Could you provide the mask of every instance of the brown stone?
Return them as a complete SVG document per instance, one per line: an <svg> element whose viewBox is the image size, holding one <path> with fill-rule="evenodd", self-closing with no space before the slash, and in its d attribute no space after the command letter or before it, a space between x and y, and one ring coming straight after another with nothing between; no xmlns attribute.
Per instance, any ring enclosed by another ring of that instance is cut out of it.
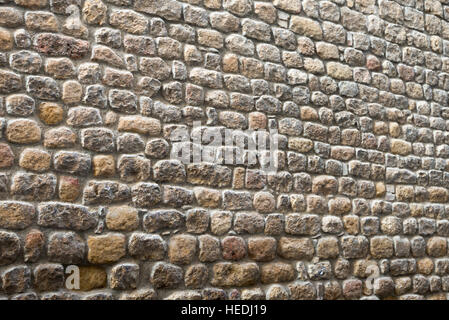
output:
<svg viewBox="0 0 449 320"><path fill-rule="evenodd" d="M389 238L384 236L378 236L371 238L370 246L371 254L372 254L374 258L390 258L393 254L393 243L392 239Z"/></svg>
<svg viewBox="0 0 449 320"><path fill-rule="evenodd" d="M33 205L25 203L19 202L8 201L0 202L0 227L8 229L24 229L29 226L30 226L35 216L35 209Z"/></svg>
<svg viewBox="0 0 449 320"><path fill-rule="evenodd" d="M121 206L117 207L110 207L106 216L106 224L108 229L116 231L132 231L137 229L139 225L139 217L137 209L127 206Z"/></svg>
<svg viewBox="0 0 449 320"><path fill-rule="evenodd" d="M64 112L62 108L59 104L47 102L45 102L40 104L39 109L39 117L45 124L50 125L54 125L58 124L63 120Z"/></svg>
<svg viewBox="0 0 449 320"><path fill-rule="evenodd" d="M20 157L19 164L22 168L38 172L42 172L46 171L50 168L51 160L51 155L47 152L38 149L34 149L28 148L23 151Z"/></svg>
<svg viewBox="0 0 449 320"><path fill-rule="evenodd" d="M305 281L298 281L288 285L289 288L291 293L291 298L294 300L315 300L316 298L316 290L314 286L311 282Z"/></svg>
<svg viewBox="0 0 449 320"><path fill-rule="evenodd" d="M113 156L111 155L98 155L93 157L93 175L97 177L110 177L115 175L115 161Z"/></svg>
<svg viewBox="0 0 449 320"><path fill-rule="evenodd" d="M44 251L45 239L45 235L40 231L33 228L26 236L24 246L24 262L34 262L38 261Z"/></svg>
<svg viewBox="0 0 449 320"><path fill-rule="evenodd" d="M31 120L20 119L16 120L13 120L8 123L6 132L6 136L9 141L14 143L23 144L30 144L38 142L41 140L41 130L35 121Z"/></svg>
<svg viewBox="0 0 449 320"><path fill-rule="evenodd" d="M205 286L208 280L208 278L209 274L208 269L205 265L201 264L191 265L186 271L185 276L185 283L186 287L191 288L201 288Z"/></svg>
<svg viewBox="0 0 449 320"><path fill-rule="evenodd" d="M199 205L203 207L210 208L218 208L221 202L221 192L218 191L213 189L206 188L200 187L195 187L194 190L195 197Z"/></svg>
<svg viewBox="0 0 449 320"><path fill-rule="evenodd" d="M326 195L333 194L337 193L338 185L336 178L329 176L317 176L313 181L312 188L312 192L315 194L321 194Z"/></svg>
<svg viewBox="0 0 449 320"><path fill-rule="evenodd" d="M311 239L305 238L295 238L281 237L278 243L278 253L282 258L287 259L292 259L299 260L303 259L307 260L311 259L314 253L314 247Z"/></svg>
<svg viewBox="0 0 449 320"><path fill-rule="evenodd" d="M228 287L232 286L243 287L254 285L258 281L259 277L259 269L256 263L244 263L240 264L236 263L218 263L213 266L213 274L211 284L215 286L219 286Z"/></svg>
<svg viewBox="0 0 449 320"><path fill-rule="evenodd" d="M432 257L442 257L446 255L447 251L447 242L446 238L440 237L431 237L427 242L427 254Z"/></svg>
<svg viewBox="0 0 449 320"><path fill-rule="evenodd" d="M94 289L97 289L106 287L107 281L107 274L103 268L94 266L81 266L79 270L80 270L80 291L90 291Z"/></svg>
<svg viewBox="0 0 449 320"><path fill-rule="evenodd" d="M2 143L0 143L0 168L7 168L13 166L15 157L14 158L14 154L10 146L6 144Z"/></svg>
<svg viewBox="0 0 449 320"><path fill-rule="evenodd" d="M186 235L178 235L171 238L169 243L168 250L168 256L171 262L175 264L179 264L183 265L188 264L192 262L196 253L197 240L194 236Z"/></svg>
<svg viewBox="0 0 449 320"><path fill-rule="evenodd" d="M277 246L276 239L269 237L257 237L248 239L248 250L249 256L252 260L259 261L270 261L275 259Z"/></svg>
<svg viewBox="0 0 449 320"><path fill-rule="evenodd" d="M290 281L294 280L295 276L295 272L294 267L290 264L285 263L281 262L275 262L266 264L261 267L261 279L262 283L278 283Z"/></svg>
<svg viewBox="0 0 449 320"><path fill-rule="evenodd" d="M227 260L233 260L235 261L243 259L246 255L246 244L243 238L234 236L230 236L226 237L221 241L223 258Z"/></svg>
<svg viewBox="0 0 449 320"><path fill-rule="evenodd" d="M11 33L5 29L1 28L0 29L0 50L4 51L8 51L12 49L13 47L13 38Z"/></svg>
<svg viewBox="0 0 449 320"><path fill-rule="evenodd" d="M38 8L42 8L46 6L48 2L48 0L14 0L14 1L17 5L29 8L33 8L34 9Z"/></svg>
<svg viewBox="0 0 449 320"><path fill-rule="evenodd" d="M324 237L320 239L319 240L317 246L317 255L321 258L325 259L329 259L338 257L339 251L339 247L337 238L333 237Z"/></svg>
<svg viewBox="0 0 449 320"><path fill-rule="evenodd" d="M120 234L109 233L104 235L98 236L92 236L88 237L87 243L89 248L88 253L88 258L89 262L96 264L105 264L118 261L126 254L126 249L125 236Z"/></svg>
<svg viewBox="0 0 449 320"><path fill-rule="evenodd" d="M410 154L412 150L412 146L411 143L403 140L397 139L392 139L391 138L390 143L391 152L397 154L404 156Z"/></svg>

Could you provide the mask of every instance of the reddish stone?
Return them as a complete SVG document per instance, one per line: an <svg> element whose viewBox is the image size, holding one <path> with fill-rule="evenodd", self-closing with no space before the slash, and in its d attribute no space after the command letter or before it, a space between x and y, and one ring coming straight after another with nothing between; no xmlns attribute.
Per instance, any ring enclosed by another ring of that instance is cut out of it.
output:
<svg viewBox="0 0 449 320"><path fill-rule="evenodd" d="M45 237L43 233L38 230L31 230L27 235L25 239L24 252L24 258L25 262L36 262L40 257L43 251L45 242Z"/></svg>
<svg viewBox="0 0 449 320"><path fill-rule="evenodd" d="M89 49L89 41L79 40L71 37L48 33L43 33L36 36L34 40L34 48L39 52L51 56L67 56L73 59L79 59L84 57L88 53Z"/></svg>
<svg viewBox="0 0 449 320"><path fill-rule="evenodd" d="M222 241L222 246L223 258L227 260L238 260L243 259L246 255L246 246L245 242L242 238L233 236L225 237Z"/></svg>
<svg viewBox="0 0 449 320"><path fill-rule="evenodd" d="M11 167L14 163L14 155L9 145L5 144L0 144L0 168L4 168Z"/></svg>

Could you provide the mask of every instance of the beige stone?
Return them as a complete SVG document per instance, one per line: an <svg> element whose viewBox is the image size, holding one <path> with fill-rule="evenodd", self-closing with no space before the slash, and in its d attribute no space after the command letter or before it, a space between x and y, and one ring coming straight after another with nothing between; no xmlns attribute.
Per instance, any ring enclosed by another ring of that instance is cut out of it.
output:
<svg viewBox="0 0 449 320"><path fill-rule="evenodd" d="M353 73L352 68L346 65L336 62L328 62L326 65L327 74L332 77L339 80L351 80L353 76Z"/></svg>
<svg viewBox="0 0 449 320"><path fill-rule="evenodd" d="M78 81L70 80L65 82L64 82L63 86L62 95L62 100L67 104L77 103L81 101L82 96L83 92L83 89L81 85Z"/></svg>
<svg viewBox="0 0 449 320"><path fill-rule="evenodd" d="M135 133L145 134L153 136L158 135L161 131L161 125L159 120L151 118L138 116L127 116L125 117L120 117L118 125L118 130L120 131L137 132Z"/></svg>
<svg viewBox="0 0 449 320"><path fill-rule="evenodd" d="M316 40L322 40L323 33L320 25L317 21L307 18L300 16L292 16L290 22L290 29L296 33L309 37Z"/></svg>
<svg viewBox="0 0 449 320"><path fill-rule="evenodd" d="M410 154L412 151L412 147L411 143L403 140L397 139L391 139L390 142L390 148L392 153L397 154L404 156Z"/></svg>
<svg viewBox="0 0 449 320"><path fill-rule="evenodd" d="M294 137L290 137L288 141L288 148L302 153L306 153L313 149L313 141L309 139Z"/></svg>

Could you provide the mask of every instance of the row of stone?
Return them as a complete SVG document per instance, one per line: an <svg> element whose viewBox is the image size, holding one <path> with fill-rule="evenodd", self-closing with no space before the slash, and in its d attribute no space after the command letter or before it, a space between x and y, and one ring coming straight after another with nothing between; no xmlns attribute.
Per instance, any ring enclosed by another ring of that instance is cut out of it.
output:
<svg viewBox="0 0 449 320"><path fill-rule="evenodd" d="M166 80L170 74L170 68L162 59L158 58L141 58L141 69L144 74L154 76L160 80ZM198 84L214 88L223 88L221 74L211 70L198 68L190 70L190 79ZM106 85L122 87L131 87L134 78L131 72L118 70L106 67L103 79ZM17 65L20 71L32 71L28 68L40 68L41 58L36 54L26 51L22 51L11 56L12 66ZM264 77L268 80L276 82L285 82L287 78L287 72L279 65L268 63L264 67L261 63L262 74L250 74L252 78ZM29 76L27 82L28 89L40 98L52 100L60 96L53 96L43 90L36 92L29 86L40 84L49 86L55 88L56 84L51 78ZM327 66L328 72L331 76L339 80L352 80L352 69L337 62L329 62ZM403 84L401 79L394 85L399 88L404 88L398 91L404 95L406 88L410 97L416 99L424 99L423 90L419 84L411 82ZM240 76L226 75L225 83L229 89L245 92L249 91L249 82L247 78L245 87L245 77ZM105 61L97 57L115 57L112 62L116 67L121 58L110 49L106 47L96 47L93 52L93 60ZM60 71L65 69L74 71L74 66L70 60L62 58L52 60L52 69L56 71L55 77L60 79ZM291 69L288 73L288 83L294 85L301 84L307 82L307 74L296 69ZM447 105L447 96L442 90L432 89L425 84L426 97ZM356 96L359 92L356 83L345 81L339 84L340 94L351 97ZM18 89L21 84L20 78L13 73L3 74L6 83L14 82L14 86L5 87L3 91L12 92ZM179 73L186 74L185 66L181 63L173 66L176 70L177 77L184 78ZM19 62L29 56L36 55L33 64L24 64ZM258 70L253 61L248 61L254 58L243 58L252 70ZM237 58L229 58L226 62L239 63ZM380 74L375 74L382 79L387 76ZM63 76L70 76L70 72L64 72ZM347 73L350 77L342 76Z"/></svg>
<svg viewBox="0 0 449 320"><path fill-rule="evenodd" d="M321 270L326 263L318 263L309 266L308 270L300 270L299 281L287 284L287 289L281 285L275 285L268 287L267 299L328 299L332 300L340 298L355 299L374 294L371 298L385 298L395 295L404 295L408 293L415 293L403 299L423 298L419 295L443 292L447 292L449 277L414 275L416 276L393 278L385 276L374 279L373 288L366 287L362 281L357 279L345 280L341 284L337 281L313 282L308 281L308 273L312 275L312 280L325 280L317 270ZM259 269L256 264L248 263L242 264L218 263L213 267L211 284L228 287L241 286L241 282L251 285L257 284L259 280L264 284L276 282L289 282L295 280L295 271L291 265L283 263L273 263L264 265ZM26 266L19 266L8 269L2 274L3 291L8 294L15 294L27 291L34 283L34 289L39 292L52 291L63 288L65 279L63 266L58 264L41 264L35 268L32 276L30 268ZM185 275L181 268L170 264L158 263L153 266L149 282L157 289L181 287L183 281L188 289L200 288L208 284L209 272L205 265L199 264L193 265L186 270ZM203 294L205 299L209 298L222 299L230 298L239 299L264 299L265 295L261 288L240 290L232 289L228 298L225 289L207 288L200 292L192 290L175 292L166 299L183 299L196 300L201 299ZM116 290L134 290L138 285L141 271L139 265L132 263L124 263L113 266L110 273L109 286ZM101 268L89 267L80 267L80 290L86 291L106 287L106 274ZM156 297L156 292L151 289L143 289L128 296L123 294L122 298L149 299ZM339 266L335 265L336 273L340 275L346 273L344 260L339 260ZM16 296L20 299L36 299L34 292ZM98 298L111 299L110 294L99 294ZM440 299L444 299L444 295L439 295ZM43 298L51 296L47 294ZM62 292L58 294L64 296Z"/></svg>
<svg viewBox="0 0 449 320"><path fill-rule="evenodd" d="M88 251L83 239L78 235L72 232L55 232L50 235L46 244L45 236L40 231L34 230L27 235L23 249L25 261L35 263L43 254L47 246L47 255L50 261L66 264L84 263L87 250L87 261L93 264L107 264L118 261L126 255L127 250L132 257L144 261L156 261L163 260L167 255L170 262L179 265L188 265L194 262L197 257L202 262L214 262L222 259L236 261L248 258L255 261L262 262L273 261L277 255L282 258L290 260L311 260L315 254L324 259L333 259L339 256L341 246L341 254L346 259L362 259L369 253L375 259L419 257L444 257L447 253L447 238L435 236L430 238L426 241L423 237L416 236L410 240L402 237L374 236L369 240L363 236L324 237L317 240L306 238L282 237L278 240L271 237L255 237L247 239L247 244L243 238L235 236L224 237L221 241L217 238L209 235L202 235L197 238L191 235L177 235L170 238L168 245L158 234L134 233L130 235L128 246L124 235L115 233L109 233L99 236L89 236L87 242ZM11 264L18 260L22 251L21 242L16 234L2 231L0 239L4 250L0 256L1 265ZM390 270L395 276L413 273L417 267L413 259L413 267L409 259L396 259L386 263L390 263ZM315 280L324 279L330 279L330 262L322 261L322 265L329 270L311 277ZM437 267L439 273L447 274L449 270L447 259L441 259L441 267ZM404 263L410 265L404 269Z"/></svg>
<svg viewBox="0 0 449 320"><path fill-rule="evenodd" d="M54 168L62 173L86 176L92 171L96 177L113 178L117 172L121 180L128 182L135 182L153 180L157 182L186 183L216 187L232 187L236 189L246 188L258 191L267 187L277 193L285 193L296 192L305 194L313 193L307 197L314 200L306 200L312 207L312 202L323 203L328 201L320 196L339 195L369 199L386 195L390 201L396 199L394 187L385 185L382 181L357 180L350 177L336 177L324 175L313 176L304 172L291 174L285 170L274 173L238 167L233 170L225 166L209 163L184 165L178 160L159 160L151 167L151 160L139 155L121 155L116 167L114 157L102 155L94 156L92 161L90 155L74 152L59 151L54 158ZM430 171L432 180L429 186L425 172L418 170L418 176L407 169L386 168L387 184L412 184L418 182L419 186L414 189L409 186L400 186L396 187L397 201L411 201L416 190L416 202L446 203L448 197L448 190L441 186L446 184L441 171ZM52 198L56 184L56 176L49 174L41 174L20 172L13 176L11 193L43 200ZM49 153L34 149L25 149L18 164L23 168L39 172L47 171L50 167L51 157ZM130 199L133 192L129 186L111 181L90 181L86 188L94 190L107 188L120 189L125 193L116 199L110 198L108 203ZM222 194L224 199L232 197L239 202L238 209L251 209L252 195L248 192L237 192L231 196L228 190ZM0 145L0 150L4 158L0 163L4 169L11 167L14 162L14 156L10 148ZM158 200L153 203L159 203L162 197L161 187L154 183L139 183L157 191L153 192ZM349 174L366 179L370 177L361 175L360 170L355 171L362 163L354 161ZM274 208L275 197L269 193L270 197L262 196ZM221 191L216 191L217 204L221 198ZM85 199L95 196L86 190ZM193 193L185 191L180 187L179 194ZM8 179L5 175L4 182L8 186ZM108 199L97 198L99 201ZM96 191L98 196L102 192ZM133 190L140 188L136 186Z"/></svg>
<svg viewBox="0 0 449 320"><path fill-rule="evenodd" d="M404 156L416 153L445 158L449 156L449 149L443 131L435 132L433 142L440 143L436 148L431 143L433 139L431 130L417 129L409 125L403 126L405 133L405 139L389 138L385 136L376 137L370 133L363 133L356 129L345 129L341 130L337 127L328 127L312 122L303 123L299 120L292 118L284 118L277 123L280 134L276 134L279 149L287 148L304 153L314 150L322 158L333 158L340 161L347 161L352 159L356 156L365 161L370 161L381 164L387 163L391 166L397 166L398 160L407 164L407 158L399 158L395 155ZM201 131L192 131L191 135L186 125L166 125L162 127L160 121L154 118L138 116L123 116L118 119L117 131L143 134L153 136L162 133L165 138L173 142L198 137L202 140L206 132L223 139L224 127L200 127ZM41 141L42 131L36 121L27 119L15 119L7 122L0 118L0 129L6 127L6 137L10 142L20 144L32 144ZM88 150L98 152L111 152L116 150L115 135L112 130L105 128L92 128L81 130L81 145ZM98 110L94 108L78 107L69 109L67 123L75 127L83 127L103 124L102 119ZM64 148L72 146L76 140L76 134L69 128L62 127L46 131L44 138L44 145L51 148L57 147ZM267 118L261 113L255 112L249 114L249 122L252 129L263 129L261 133L247 134L237 131L233 132L234 139L238 137L242 138L245 145L255 145L255 140L263 139L268 140L267 132L264 132ZM45 103L41 105L41 118L46 122L51 124L61 122L63 115L63 110L57 105ZM125 151L128 147L123 148L123 152L132 153L144 150L144 142L138 134L129 134L117 137L117 145L119 149L124 141L131 142L130 151ZM229 111L222 111L218 117L220 121L233 128L238 127L238 119L246 123L246 119L242 114ZM164 109L164 105L158 103L153 106L153 115L157 115L164 120L172 121L176 110L172 108ZM417 159L413 161L409 158L415 170L421 167L416 162L422 163L424 169L433 169L435 165L435 160L444 161L427 157L426 161ZM302 158L302 165L306 162L305 156L288 153L286 160ZM117 121L117 116L109 113L106 117L106 124L111 124ZM169 154L168 141L156 140L166 146L164 154ZM95 142L100 138L107 143L99 145ZM360 146L371 150L353 149ZM345 145L343 146L330 146L328 143ZM285 164L285 159L278 158L281 164ZM150 140L149 154L154 141ZM185 144L175 144L181 148ZM27 106L21 104L23 110ZM182 113L178 109L180 118ZM55 139L57 135L62 138ZM412 142L416 140L421 142Z"/></svg>
<svg viewBox="0 0 449 320"><path fill-rule="evenodd" d="M191 267L186 271L184 281L187 290L173 292L165 299L210 300L222 300L226 299L237 300L276 300L297 299L304 300L319 299L332 300L344 298L349 299L371 299L386 298L397 295L402 299L422 299L427 294L433 299L446 299L446 294L440 293L449 291L449 277L429 276L417 275L412 278L408 277L393 278L385 276L374 279L373 288L369 288L359 279L346 280L341 283L337 281L311 282L305 279L283 285L278 284L269 286L264 294L263 288L243 289L230 289L228 294L225 290L211 287L200 290L191 290L207 285L208 271L204 265L198 264ZM26 266L18 266L6 270L1 278L3 283L3 291L8 294L14 294L12 300L38 300L38 295L33 292L24 293L32 287L40 293L57 290L63 288L65 279L63 266L58 264L40 264L32 271ZM141 273L139 265L131 263L125 263L114 266L111 270L109 285L113 290L133 290L137 287ZM161 264L156 265L153 269L150 281L156 288L176 288L182 284L182 272L175 266ZM80 291L89 291L93 289L106 287L107 276L103 269L92 267L80 267ZM253 265L217 265L213 268L214 276L213 282L219 282L224 273L234 277L243 278L249 283L253 283L254 272ZM273 277L285 282L294 280L294 271L285 264L277 263L263 266L260 272L261 283L271 283L274 271L283 274ZM142 300L153 299L157 298L157 292L152 289L142 289L123 294L120 299ZM65 300L78 299L83 295L60 291L52 293L41 294L41 299L61 299ZM83 296L85 299L114 300L114 294L108 293L94 293ZM243 271L252 272L245 276ZM231 281L227 281L232 286ZM163 276L167 277L164 281Z"/></svg>
<svg viewBox="0 0 449 320"><path fill-rule="evenodd" d="M371 209L365 199L355 199L352 204L357 205L351 214L351 201L344 199L337 199L331 203L343 203L345 211L335 211L328 215L323 216L307 213L292 213L285 215L278 213L269 214L265 217L255 212L241 212L234 215L229 211L209 211L199 208L188 209L186 213L173 209L160 209L147 212L143 211L143 228L148 232L185 229L190 233L199 234L210 229L212 233L221 235L230 231L232 227L238 234L250 234L265 233L269 235L280 235L284 234L316 236L321 233L338 234L344 232L354 235L361 234L370 236L382 233L392 236L401 234L429 236L437 234L446 237L449 233L449 227L444 206L439 205L423 206L413 204L409 206L405 203L389 203L381 200L373 202ZM39 225L45 227L65 228L75 230L85 230L95 228L99 221L99 214L83 206L52 202L39 205L37 217ZM25 229L33 223L36 213L34 206L21 202L7 201L1 203L0 214L2 218L1 227L9 229ZM134 208L125 206L123 207L111 207L106 218L106 225L108 229L118 231L130 231L137 230L140 225L139 211ZM214 205L214 200L203 188L195 189L198 198L205 202L204 207ZM260 205L260 213L271 213L263 201L255 202ZM300 202L304 197L300 195L292 195L291 199ZM292 207L299 211L295 202ZM262 195L256 200L263 200Z"/></svg>
<svg viewBox="0 0 449 320"><path fill-rule="evenodd" d="M249 80L242 76L232 75L225 75L224 80L226 86L233 91L247 92L251 90L257 95L270 94L268 83L264 80L255 79L251 81L251 86ZM342 102L341 98L331 96L329 99L325 94L314 91L308 98L309 92L299 88L294 88L293 96L298 103L308 103L310 98L313 103L319 105L323 105L330 101L332 107L341 107ZM90 103L97 107L104 108L107 102L103 87L97 85L88 87L84 101ZM107 84L115 86L123 80L127 87L133 79L132 74L120 71L110 68L106 68L103 79ZM199 84L205 85L217 82L211 86L220 86L222 80L212 73L217 71L204 71L208 69L194 68L192 78ZM79 83L72 81L64 83L63 92L63 101L70 103L81 100L82 88ZM19 62L25 59L39 62L40 58L37 54L26 51L22 51L11 56L13 69L16 64L20 71L27 71L26 67L34 68L34 64ZM164 84L162 92L163 96L169 101L173 103L179 103L182 96L182 85L177 82ZM138 82L139 91L146 94L153 95L160 90L161 85L160 81L150 77L143 77ZM189 84L186 87L186 101L191 104L198 105L204 103L204 94L202 88ZM98 65L90 63L80 65L79 76L86 77L92 80L98 79L101 77ZM447 96L444 91L438 89L428 90L431 87L427 87L426 91L426 96L440 103L444 106L447 105ZM294 84L302 84L307 82L308 74L292 68L288 73L290 81ZM387 94L384 90L388 90L384 83L389 83L389 79L383 74L374 74L379 78L374 86L382 89L383 104L392 104L385 98L392 93ZM337 83L328 77L322 77L320 80L327 94L336 93L338 88ZM187 76L186 67L181 63L173 63L173 75L175 79L185 80ZM275 83L274 94L283 93L279 97L283 100L292 98L292 89ZM157 70L152 70L161 73L163 70L164 78L170 74L170 67L160 69L160 58L150 58L154 60L145 60L149 65L158 66ZM30 78L30 85L36 84L44 85L46 81L50 87L57 87L56 83L52 82L52 78L38 77ZM71 60L62 59L51 59L52 63L60 68L51 68L58 72L65 69L74 71L73 67L63 65ZM13 73L8 72L1 74L5 83L15 83L21 81ZM358 108L355 104L350 110L360 116L366 114L366 107L361 106L358 102ZM377 95L372 92L377 88L369 88L366 97L367 101L374 102L373 98ZM41 98L53 99L42 90L34 93ZM420 101L417 106L419 110L424 110L429 109L425 102ZM253 58L243 58L239 61L244 65L253 65L253 62L247 60ZM407 82L407 88L415 88L422 93L423 91L411 82ZM235 99L246 101L241 94L233 93ZM223 93L224 97L221 97L222 102L229 104L229 98L225 99L227 94ZM366 86L359 84L359 90L361 95L365 96L362 91ZM406 100L401 101L402 106L405 102L404 108L408 107L407 100L405 97L399 96ZM342 65L336 64L334 69L338 72ZM244 108L248 111L255 107L253 102L253 106L251 109L251 104ZM420 126L425 126L425 117L421 122ZM405 87L401 80L398 80L403 84L397 83L399 87ZM214 99L205 97L206 102ZM114 53L111 51L106 55L109 56ZM357 102L350 102L350 98L347 103L352 104ZM253 77L259 77L259 75L250 75ZM76 85L76 88L71 88L72 85ZM217 107L226 107L221 105L217 105ZM277 113L281 110L273 110ZM15 63L16 58L20 60ZM391 106L395 105L393 97L393 103ZM83 70L89 67L90 70ZM211 77L216 77L213 81ZM64 72L64 75L70 73ZM439 113L434 115L438 117ZM345 84L346 87L351 85ZM234 71L238 72L238 68ZM75 99L77 94L79 97Z"/></svg>
<svg viewBox="0 0 449 320"><path fill-rule="evenodd" d="M225 290L211 287L200 290L187 290L175 291L164 299L169 300L290 300L338 300L342 299L353 300L377 300L381 298L396 298L400 300L447 300L448 281L446 277L442 279L432 277L428 279L421 276L417 276L412 279L406 277L392 280L388 277L383 277L375 281L373 290L366 289L360 280L347 280L341 284L336 281L321 282L314 284L308 281L299 281L286 285L273 285L265 290L260 288L237 290L239 289ZM106 292L91 293L83 295L76 293L65 291L38 294L31 292L16 294L11 296L11 300L112 300L116 299L125 300L148 300L159 299L156 291L152 289L140 289L125 293L118 294Z"/></svg>

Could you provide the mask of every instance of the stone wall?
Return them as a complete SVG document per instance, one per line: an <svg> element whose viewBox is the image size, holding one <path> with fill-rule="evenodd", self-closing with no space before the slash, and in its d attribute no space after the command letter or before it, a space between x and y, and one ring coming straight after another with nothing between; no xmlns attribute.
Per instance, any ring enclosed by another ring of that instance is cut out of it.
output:
<svg viewBox="0 0 449 320"><path fill-rule="evenodd" d="M281 0L267 1L233 0L0 0L0 299L357 299L362 298L445 299L449 288L448 236L449 129L449 0ZM247 144L276 136L278 150L242 152L231 146L202 148L210 155L209 161L182 161L173 156L178 150L199 150L197 134L230 132ZM69 290L67 284L79 269L80 290ZM276 159L277 170L265 171L266 159ZM238 153L228 162L222 157L226 150ZM180 130L188 133L187 139L172 135ZM263 134L248 133L247 128ZM247 159L255 155L255 164ZM193 127L198 120L203 127Z"/></svg>

